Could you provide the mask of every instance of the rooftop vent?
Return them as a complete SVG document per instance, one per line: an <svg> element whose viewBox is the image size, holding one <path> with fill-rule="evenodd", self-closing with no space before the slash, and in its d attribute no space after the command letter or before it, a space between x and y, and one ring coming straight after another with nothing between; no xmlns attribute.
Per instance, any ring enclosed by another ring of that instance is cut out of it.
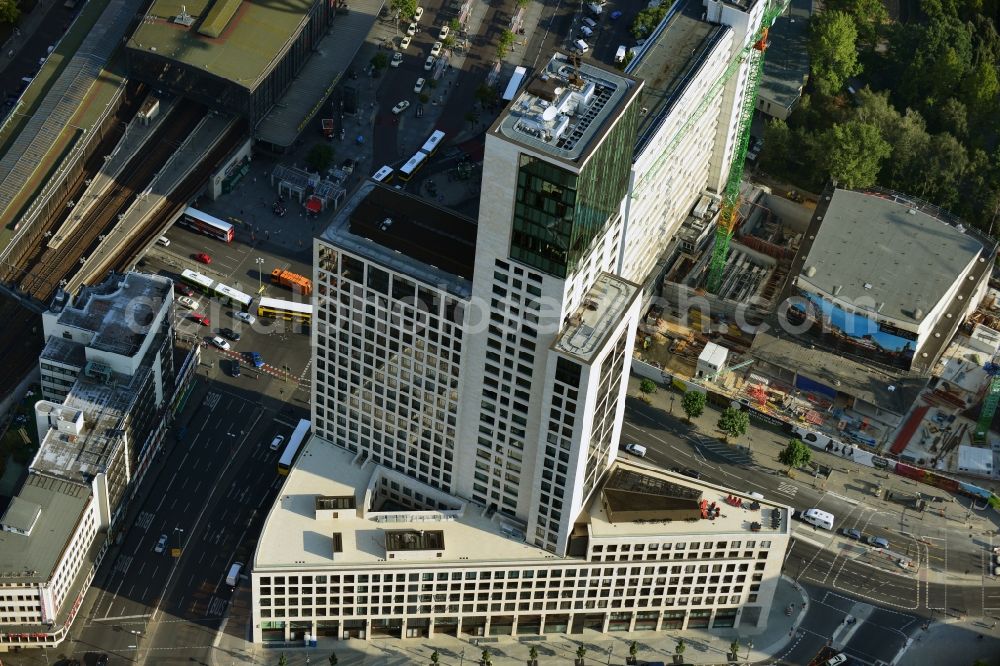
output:
<svg viewBox="0 0 1000 666"><path fill-rule="evenodd" d="M808 277L813 277L817 274L817 270L815 266L809 266L806 270L805 272Z"/></svg>
<svg viewBox="0 0 1000 666"><path fill-rule="evenodd" d="M194 24L195 20L186 10L186 6L182 4L180 13L173 19L174 23L190 27Z"/></svg>
<svg viewBox="0 0 1000 666"><path fill-rule="evenodd" d="M389 230L393 224L392 218L387 218L380 224L380 230L384 232Z"/></svg>

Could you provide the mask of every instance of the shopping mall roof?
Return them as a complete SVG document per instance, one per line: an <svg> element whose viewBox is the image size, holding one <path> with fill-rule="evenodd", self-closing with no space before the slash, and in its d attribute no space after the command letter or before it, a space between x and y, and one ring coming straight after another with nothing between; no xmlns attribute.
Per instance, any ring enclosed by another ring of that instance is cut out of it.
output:
<svg viewBox="0 0 1000 666"><path fill-rule="evenodd" d="M172 0L154 0L127 44L128 48L155 53L234 82L250 90L254 90L307 21L310 9L316 0L247 0L235 3L231 0Z"/></svg>
<svg viewBox="0 0 1000 666"><path fill-rule="evenodd" d="M806 254L803 267L797 278L798 288L836 300L857 310L869 310L872 317L913 325L921 324L984 250L983 244L963 227L933 216L897 197L835 188L832 198L825 194L815 213L816 219L822 220L814 240L804 239L801 252Z"/></svg>

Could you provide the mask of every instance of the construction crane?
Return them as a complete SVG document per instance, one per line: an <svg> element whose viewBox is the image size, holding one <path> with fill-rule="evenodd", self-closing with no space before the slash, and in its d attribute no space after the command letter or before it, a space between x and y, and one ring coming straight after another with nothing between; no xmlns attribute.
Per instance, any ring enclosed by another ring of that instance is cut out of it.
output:
<svg viewBox="0 0 1000 666"><path fill-rule="evenodd" d="M751 40L731 58L722 76L713 83L691 115L687 118L652 165L635 185L632 196L636 196L648 183L653 181L691 128L703 115L744 63L749 63L749 76L748 87L740 108L736 141L736 150L726 183L716 233L716 241L709 270L708 291L715 293L721 284L730 241L736 224L740 200L739 194L750 133L750 126L757 99L757 95L769 30L778 16L784 12L791 0L774 0L765 10L759 29Z"/></svg>
<svg viewBox="0 0 1000 666"><path fill-rule="evenodd" d="M973 437L973 442L982 443L987 441L987 436L1000 400L1000 365L991 362L984 365L984 370L991 379L986 395L983 401L980 414Z"/></svg>
<svg viewBox="0 0 1000 666"><path fill-rule="evenodd" d="M725 366L721 368L714 373L706 377L706 381L713 382L717 379L729 373L737 371L754 363L755 359L750 359L741 362L729 367Z"/></svg>

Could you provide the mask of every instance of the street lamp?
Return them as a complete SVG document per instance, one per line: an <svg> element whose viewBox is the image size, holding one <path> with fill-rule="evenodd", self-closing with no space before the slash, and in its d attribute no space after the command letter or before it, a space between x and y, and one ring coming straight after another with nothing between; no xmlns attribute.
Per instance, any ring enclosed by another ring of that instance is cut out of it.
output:
<svg viewBox="0 0 1000 666"><path fill-rule="evenodd" d="M258 267L258 277L259 285L258 294L262 293L262 273L264 261L262 257L258 257L254 260Z"/></svg>
<svg viewBox="0 0 1000 666"><path fill-rule="evenodd" d="M135 662L139 664L139 646L142 636L142 632L138 630L129 630L131 634L135 637L135 645L129 647L135 649Z"/></svg>
<svg viewBox="0 0 1000 666"><path fill-rule="evenodd" d="M174 534L179 533L179 536L177 538L177 548L179 551L182 550L182 542L184 530L178 527L174 527Z"/></svg>
<svg viewBox="0 0 1000 666"><path fill-rule="evenodd" d="M750 653L753 648L754 645L752 640L748 640L747 645L747 656L746 658L749 662L750 657Z"/></svg>

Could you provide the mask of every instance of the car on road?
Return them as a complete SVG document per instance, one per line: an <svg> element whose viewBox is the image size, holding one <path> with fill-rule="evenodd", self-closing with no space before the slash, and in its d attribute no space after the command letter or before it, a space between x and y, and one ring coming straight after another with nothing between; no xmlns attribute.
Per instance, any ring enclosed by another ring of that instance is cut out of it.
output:
<svg viewBox="0 0 1000 666"><path fill-rule="evenodd" d="M237 342L241 339L241 335L229 328L220 328L219 331L220 335L233 342Z"/></svg>
<svg viewBox="0 0 1000 666"><path fill-rule="evenodd" d="M208 316L204 314L198 313L191 313L191 319L201 325L206 327L210 326L210 320Z"/></svg>
<svg viewBox="0 0 1000 666"><path fill-rule="evenodd" d="M406 35L411 37L414 36L418 28L418 24L415 22L411 22L407 27L406 31Z"/></svg>
<svg viewBox="0 0 1000 666"><path fill-rule="evenodd" d="M432 55L427 57L424 64L424 71L428 71L432 70L437 59Z"/></svg>
<svg viewBox="0 0 1000 666"><path fill-rule="evenodd" d="M629 453L638 457L644 457L646 454L646 448L643 446L633 442L629 442L624 445L624 450Z"/></svg>
<svg viewBox="0 0 1000 666"><path fill-rule="evenodd" d="M444 25L441 29L438 36L438 40L443 42L448 36L450 32L450 28L448 25Z"/></svg>
<svg viewBox="0 0 1000 666"><path fill-rule="evenodd" d="M163 553L166 547L167 541L167 534L161 534L154 548L154 553Z"/></svg>
<svg viewBox="0 0 1000 666"><path fill-rule="evenodd" d="M684 469L680 470L680 473L686 476L696 479L701 479L701 474L698 470L691 468L687 468L689 469Z"/></svg>
<svg viewBox="0 0 1000 666"><path fill-rule="evenodd" d="M181 306L190 310L197 310L199 307L199 302L188 296L183 296L176 299L176 302Z"/></svg>
<svg viewBox="0 0 1000 666"><path fill-rule="evenodd" d="M424 8L420 6L417 6L414 12L413 17L413 22L419 22L422 17L424 12Z"/></svg>
<svg viewBox="0 0 1000 666"><path fill-rule="evenodd" d="M841 530L841 534L851 539L861 541L863 537L860 531L856 529L852 528L844 528Z"/></svg>
<svg viewBox="0 0 1000 666"><path fill-rule="evenodd" d="M216 347L223 350L227 351L231 349L230 343L223 338L219 336L212 337L212 344Z"/></svg>
<svg viewBox="0 0 1000 666"><path fill-rule="evenodd" d="M824 662L822 666L843 666L848 663L848 657L843 654L838 654Z"/></svg>
<svg viewBox="0 0 1000 666"><path fill-rule="evenodd" d="M432 46L430 53L431 56L435 57L439 56L443 47L443 43L437 40Z"/></svg>
<svg viewBox="0 0 1000 666"><path fill-rule="evenodd" d="M185 284L180 282L175 282L174 285L175 291L185 296L191 297L195 294L192 288Z"/></svg>
<svg viewBox="0 0 1000 666"><path fill-rule="evenodd" d="M240 311L238 311L233 314L234 319L242 321L246 323L251 324L255 323L256 317L252 314Z"/></svg>
<svg viewBox="0 0 1000 666"><path fill-rule="evenodd" d="M249 352L248 355L250 361L254 366L254 367L259 369L264 366L264 362L261 356L258 352Z"/></svg>
<svg viewBox="0 0 1000 666"><path fill-rule="evenodd" d="M404 36L400 42L400 49L405 50L410 44L412 40L412 36Z"/></svg>
<svg viewBox="0 0 1000 666"><path fill-rule="evenodd" d="M867 539L867 543L874 548L879 549L889 549L889 544L888 540L882 537L869 536Z"/></svg>
<svg viewBox="0 0 1000 666"><path fill-rule="evenodd" d="M159 236L156 241L157 244L164 247L169 247L171 241L165 236Z"/></svg>
<svg viewBox="0 0 1000 666"><path fill-rule="evenodd" d="M416 82L413 89L415 93L421 93L423 89L426 82L425 78L419 77Z"/></svg>
<svg viewBox="0 0 1000 666"><path fill-rule="evenodd" d="M194 254L194 259L199 262L207 265L212 263L212 257L206 253L202 252Z"/></svg>
<svg viewBox="0 0 1000 666"><path fill-rule="evenodd" d="M396 51L391 59L390 66L393 67L399 67L402 62L403 58L403 53Z"/></svg>
<svg viewBox="0 0 1000 666"><path fill-rule="evenodd" d="M392 114L398 115L404 111L410 106L410 102L406 100L400 100L392 109Z"/></svg>
<svg viewBox="0 0 1000 666"><path fill-rule="evenodd" d="M610 13L609 17L611 20L615 20L619 19L622 15L622 11L616 10Z"/></svg>
<svg viewBox="0 0 1000 666"><path fill-rule="evenodd" d="M275 451L279 449L284 441L284 435L276 435L273 439L270 445L270 450Z"/></svg>

